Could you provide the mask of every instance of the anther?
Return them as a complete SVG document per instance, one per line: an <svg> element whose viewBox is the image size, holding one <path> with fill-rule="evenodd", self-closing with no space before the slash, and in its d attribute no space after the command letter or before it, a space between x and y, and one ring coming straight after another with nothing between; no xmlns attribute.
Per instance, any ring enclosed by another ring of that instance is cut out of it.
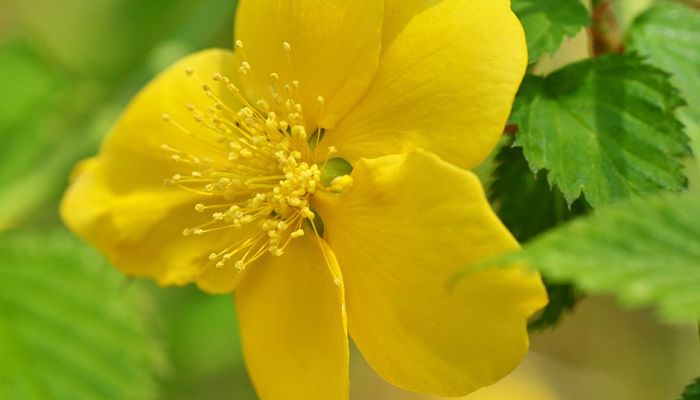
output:
<svg viewBox="0 0 700 400"><path fill-rule="evenodd" d="M353 178L349 175L342 175L344 176L339 176L335 178L331 181L330 190L334 192L341 193L345 192L352 187L353 183Z"/></svg>
<svg viewBox="0 0 700 400"><path fill-rule="evenodd" d="M250 65L247 61L242 61L239 68L239 72L243 75L247 75L247 73L251 70L251 66Z"/></svg>
<svg viewBox="0 0 700 400"><path fill-rule="evenodd" d="M302 229L298 229L290 234L291 238L294 238L292 239L298 238L304 236L304 230Z"/></svg>
<svg viewBox="0 0 700 400"><path fill-rule="evenodd" d="M264 100L258 100L256 103L257 106L260 111L264 112L268 112L270 108L269 109L269 104Z"/></svg>

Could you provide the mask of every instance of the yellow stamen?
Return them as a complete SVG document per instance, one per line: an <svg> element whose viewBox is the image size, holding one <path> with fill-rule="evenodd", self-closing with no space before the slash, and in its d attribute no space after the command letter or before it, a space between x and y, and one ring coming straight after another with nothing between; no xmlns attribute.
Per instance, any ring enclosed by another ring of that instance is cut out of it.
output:
<svg viewBox="0 0 700 400"><path fill-rule="evenodd" d="M175 120L171 114L162 114L163 121L174 126L176 131L213 149L209 154L191 154L168 144L162 144L162 149L185 170L165 180L166 185L180 188L208 198L194 205L194 211L201 213L211 210L208 220L197 226L184 228L183 236L198 236L239 230L246 226L246 234L223 249L213 252L206 256L207 266L225 267L230 261L239 272L267 253L281 257L291 241L304 236L303 221L316 218L310 207L311 197L320 186L321 171L312 156L303 108L299 100L301 83L295 80L282 82L279 73L270 74L269 96L263 96L256 100L246 98L230 78L220 73L212 74L209 82L203 82L193 69L187 69L185 74L199 85L212 104L191 104L185 105L199 129L192 128L193 124L183 124ZM238 72L254 81L253 68L245 56L243 43L237 40L236 47L243 57ZM291 45L285 41L282 47L289 60L291 73ZM321 128L316 126L314 142L317 146L321 139ZM331 187L339 190L348 187L346 179ZM317 100L322 114L325 101L324 96L318 96ZM234 95L225 97L222 93Z"/></svg>

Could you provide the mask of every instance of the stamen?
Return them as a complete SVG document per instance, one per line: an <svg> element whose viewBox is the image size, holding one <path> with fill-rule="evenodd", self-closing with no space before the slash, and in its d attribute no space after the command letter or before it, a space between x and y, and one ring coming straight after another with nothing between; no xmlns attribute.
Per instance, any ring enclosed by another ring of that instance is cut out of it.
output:
<svg viewBox="0 0 700 400"><path fill-rule="evenodd" d="M191 67L184 71L204 92L208 104L201 104L200 100L185 105L195 123L181 124L169 114L162 114L161 120L178 128L175 132L207 145L199 150L207 154L192 154L165 143L160 147L182 170L163 181L167 186L176 187L201 196L201 200L193 205L194 212L202 214L201 225L184 228L182 234L187 237L229 233L241 236L222 248L203 256L205 269L211 267L222 268L232 265L239 272L264 255L282 256L292 240L305 236L304 221L310 221L312 226L315 215L310 206L311 196L320 188L321 170L314 160L310 147L322 140L322 128L317 126L312 134L308 132L301 99L301 81L286 78L293 76L290 42L282 42L282 48L289 62L289 72L283 81L278 73L271 73L264 93L254 86L246 87L258 89L258 98L249 98L234 84L232 79L218 72L211 75L206 81L202 81ZM245 84L258 82L253 75L253 68L245 55L243 42L236 40L235 47L241 58L238 71ZM336 179L328 190L345 190L351 182ZM321 116L326 101L323 96L317 96Z"/></svg>

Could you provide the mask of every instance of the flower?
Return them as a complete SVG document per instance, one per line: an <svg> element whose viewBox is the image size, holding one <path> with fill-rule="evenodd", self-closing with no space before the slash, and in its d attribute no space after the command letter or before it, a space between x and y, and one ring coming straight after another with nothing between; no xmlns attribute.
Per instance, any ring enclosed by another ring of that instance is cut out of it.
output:
<svg viewBox="0 0 700 400"><path fill-rule="evenodd" d="M499 380L516 366L527 350L526 319L547 301L539 276L514 267L476 272L449 291L446 282L456 272L478 259L517 248L516 242L490 209L478 179L465 169L479 164L497 143L527 62L523 31L506 0L289 0L241 0L237 14L235 51L209 50L190 55L157 77L134 99L105 141L98 156L80 164L62 203L62 216L71 229L101 250L127 275L154 277L162 285L196 284L211 294L235 292L245 358L250 375L262 399L342 399L348 396L348 332L371 365L389 382L411 390L459 396Z"/></svg>

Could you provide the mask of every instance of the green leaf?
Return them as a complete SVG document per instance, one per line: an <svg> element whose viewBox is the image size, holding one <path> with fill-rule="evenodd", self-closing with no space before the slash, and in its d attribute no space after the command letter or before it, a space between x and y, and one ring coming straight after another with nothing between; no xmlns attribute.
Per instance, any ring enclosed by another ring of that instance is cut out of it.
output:
<svg viewBox="0 0 700 400"><path fill-rule="evenodd" d="M696 378L694 382L687 386L684 392L679 400L700 400L700 378Z"/></svg>
<svg viewBox="0 0 700 400"><path fill-rule="evenodd" d="M488 194L500 218L519 242L527 242L537 235L577 216L587 213L590 209L583 199L576 200L570 207L559 190L550 186L542 170L537 175L531 171L520 148L507 145L501 148L495 158L496 167L493 174L493 180ZM546 307L529 323L530 331L537 331L553 327L562 319L564 315L572 310L580 296L571 285L551 284L545 278L545 283L550 301Z"/></svg>
<svg viewBox="0 0 700 400"><path fill-rule="evenodd" d="M512 119L519 127L515 145L522 147L531 168L537 171L545 168L548 172L548 180L559 188L568 202L572 202L583 193L587 201L594 207L628 196L655 192L661 190L679 190L686 187L687 180L683 172L683 159L689 152L688 139L673 112L683 103L676 89L672 86L666 73L644 63L636 55L610 55L570 65L546 77L526 76L515 104Z"/></svg>
<svg viewBox="0 0 700 400"><path fill-rule="evenodd" d="M689 105L679 110L680 119L686 126L687 133L693 138L695 154L700 156L700 12L682 4L674 3L661 3L651 8L636 19L629 31L628 47L647 57L650 63L672 74L672 82L681 92Z"/></svg>
<svg viewBox="0 0 700 400"><path fill-rule="evenodd" d="M519 242L526 242L541 233L586 212L591 208L581 198L569 206L560 191L555 187L550 186L543 170L536 174L530 170L521 148L509 146L502 146L495 158L496 167L493 173L493 181L490 186L489 197L495 208L500 218Z"/></svg>
<svg viewBox="0 0 700 400"><path fill-rule="evenodd" d="M528 323L528 330L531 332L537 332L556 327L560 323L564 316L573 311L576 305L582 296L578 292L574 286L570 284L552 284L547 279L543 279L545 284L549 301L546 307L542 310L532 319Z"/></svg>
<svg viewBox="0 0 700 400"><path fill-rule="evenodd" d="M138 286L130 285L97 254L62 231L54 231L48 233L10 232L0 233L0 399L156 399L157 393L156 376L163 368L163 354L158 344L151 335L151 328L147 322L152 313L151 306L144 292Z"/></svg>
<svg viewBox="0 0 700 400"><path fill-rule="evenodd" d="M529 62L533 63L540 59L544 54L553 54L561 45L565 37L572 37L590 23L588 12L580 0L512 0L512 6L513 10L522 22L526 33L529 56Z"/></svg>
<svg viewBox="0 0 700 400"><path fill-rule="evenodd" d="M601 209L594 215L580 218L567 225L544 234L525 246L524 251L506 256L497 261L504 262L522 261L545 274L550 280L560 283L571 283L588 293L613 294L624 304L631 307L650 306L657 307L661 317L670 322L696 322L700 315L700 222L700 199L685 193L630 199Z"/></svg>

